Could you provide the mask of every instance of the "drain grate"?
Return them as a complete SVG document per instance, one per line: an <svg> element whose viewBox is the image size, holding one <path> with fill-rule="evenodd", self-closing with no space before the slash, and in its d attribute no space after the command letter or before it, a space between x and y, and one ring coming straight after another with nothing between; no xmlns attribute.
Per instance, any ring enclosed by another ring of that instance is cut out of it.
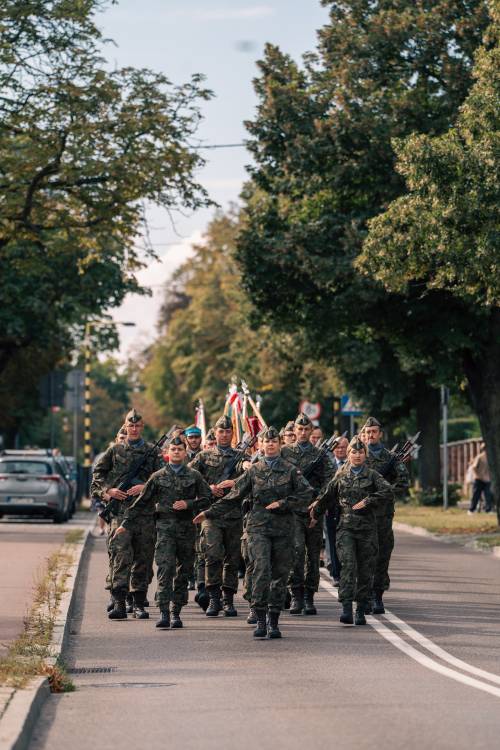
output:
<svg viewBox="0 0 500 750"><path fill-rule="evenodd" d="M158 682L154 683L146 682L116 682L114 683L108 682L102 683L87 684L78 687L79 689L94 688L162 688L175 686L175 683L170 683Z"/></svg>
<svg viewBox="0 0 500 750"><path fill-rule="evenodd" d="M88 666L90 667L85 667L71 668L67 670L68 674L83 674L106 673L112 673L117 671L115 667L107 666Z"/></svg>

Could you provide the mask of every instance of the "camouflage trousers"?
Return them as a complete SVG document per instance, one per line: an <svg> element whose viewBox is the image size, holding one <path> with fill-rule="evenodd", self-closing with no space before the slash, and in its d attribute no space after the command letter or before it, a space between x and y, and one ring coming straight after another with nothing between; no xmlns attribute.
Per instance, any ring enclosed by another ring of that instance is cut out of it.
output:
<svg viewBox="0 0 500 750"><path fill-rule="evenodd" d="M151 579L155 537L155 524L153 516L146 516L139 519L132 528L117 536L113 533L121 523L122 517L113 517L110 529L109 545L111 590L113 595L120 595L129 592L142 591L146 592Z"/></svg>
<svg viewBox="0 0 500 750"><path fill-rule="evenodd" d="M392 553L394 548L393 515L377 517L377 526L378 552L375 563L373 582L373 591L380 593L389 589L390 587L389 566Z"/></svg>
<svg viewBox="0 0 500 750"><path fill-rule="evenodd" d="M205 556L203 551L202 538L202 531L201 526L196 526L195 554L194 571L195 582L198 584L205 582Z"/></svg>
<svg viewBox="0 0 500 750"><path fill-rule="evenodd" d="M205 558L205 582L208 587L224 587L236 593L238 586L238 572L240 556L240 543L242 532L242 520L228 522L224 521L206 519L202 525L202 547Z"/></svg>
<svg viewBox="0 0 500 750"><path fill-rule="evenodd" d="M310 517L295 516L295 543L293 569L290 574L288 584L292 590L300 587L304 587L313 591L318 591L320 575L320 557L323 538L323 525L322 521L316 524L313 528L309 528Z"/></svg>
<svg viewBox="0 0 500 750"><path fill-rule="evenodd" d="M249 602L251 602L252 579L253 569L253 562L250 558L248 546L248 535L245 529L241 538L241 556L245 564L245 574L243 582L243 589L242 596Z"/></svg>
<svg viewBox="0 0 500 750"><path fill-rule="evenodd" d="M179 520L159 518L156 523L157 536L154 556L157 567L157 602L160 609L168 609L170 602L179 607L186 606L189 596L188 591L189 579L193 570L195 552L196 530L190 519Z"/></svg>
<svg viewBox="0 0 500 750"><path fill-rule="evenodd" d="M363 527L359 529L343 528L341 523L337 532L337 550L341 565L341 569L339 589L339 602L346 602L357 601L358 604L365 604L370 596L375 562L377 554L377 537L376 528Z"/></svg>
<svg viewBox="0 0 500 750"><path fill-rule="evenodd" d="M260 609L270 608L269 610L278 612L282 610L285 602L287 582L293 562L294 555L293 544L293 535L276 535L263 529L258 532L248 532L248 550L250 562L252 567L250 604L253 608Z"/></svg>

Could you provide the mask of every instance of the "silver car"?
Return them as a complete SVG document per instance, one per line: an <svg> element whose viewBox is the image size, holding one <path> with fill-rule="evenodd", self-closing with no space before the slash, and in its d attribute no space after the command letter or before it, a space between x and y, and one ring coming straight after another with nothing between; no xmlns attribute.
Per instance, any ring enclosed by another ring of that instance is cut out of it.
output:
<svg viewBox="0 0 500 750"><path fill-rule="evenodd" d="M61 464L51 455L50 451L12 451L0 451L0 517L4 515L25 515L52 518L54 523L62 523L68 520L71 503L71 490Z"/></svg>

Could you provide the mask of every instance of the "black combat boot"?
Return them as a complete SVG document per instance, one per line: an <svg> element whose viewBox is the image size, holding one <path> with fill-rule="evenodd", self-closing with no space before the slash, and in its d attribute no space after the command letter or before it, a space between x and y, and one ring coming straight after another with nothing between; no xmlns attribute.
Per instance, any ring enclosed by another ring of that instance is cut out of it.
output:
<svg viewBox="0 0 500 750"><path fill-rule="evenodd" d="M225 617L237 617L237 611L233 604L234 594L232 590L225 588L222 589L223 593L222 606L224 613Z"/></svg>
<svg viewBox="0 0 500 750"><path fill-rule="evenodd" d="M306 589L304 599L304 614L309 615L317 615L317 610L314 604L314 591L311 589Z"/></svg>
<svg viewBox="0 0 500 750"><path fill-rule="evenodd" d="M160 620L156 624L156 628L166 629L170 629L170 617L168 609L160 609Z"/></svg>
<svg viewBox="0 0 500 750"><path fill-rule="evenodd" d="M283 609L288 610L290 609L291 603L291 593L289 589L287 587L286 591L285 600L284 604Z"/></svg>
<svg viewBox="0 0 500 750"><path fill-rule="evenodd" d="M257 621L257 626L252 634L256 638L266 638L267 636L266 609L256 609Z"/></svg>
<svg viewBox="0 0 500 750"><path fill-rule="evenodd" d="M171 623L170 628L175 629L182 628L183 624L181 618L180 619L181 606L176 604L171 604Z"/></svg>
<svg viewBox="0 0 500 750"><path fill-rule="evenodd" d="M374 600L372 612L377 615L385 613L385 609L383 601L383 591L375 591L374 594Z"/></svg>
<svg viewBox="0 0 500 750"><path fill-rule="evenodd" d="M144 606L145 608L149 608L150 607L150 603L148 599L147 598L147 591L145 594L144 602Z"/></svg>
<svg viewBox="0 0 500 750"><path fill-rule="evenodd" d="M107 611L108 613L112 611L114 608L114 600L113 596L111 596L107 606Z"/></svg>
<svg viewBox="0 0 500 750"><path fill-rule="evenodd" d="M137 619L149 619L149 613L144 610L145 591L136 591L133 596L134 598L133 616Z"/></svg>
<svg viewBox="0 0 500 750"><path fill-rule="evenodd" d="M354 623L353 616L353 611L352 602L343 602L342 605L343 609L340 618L340 622L347 625L351 625Z"/></svg>
<svg viewBox="0 0 500 750"><path fill-rule="evenodd" d="M112 610L108 613L108 618L112 620L120 620L127 619L127 614L125 602L125 595L119 594L114 596L114 606Z"/></svg>
<svg viewBox="0 0 500 750"><path fill-rule="evenodd" d="M128 614L133 614L134 608L134 600L133 593L129 592L126 596L126 610Z"/></svg>
<svg viewBox="0 0 500 750"><path fill-rule="evenodd" d="M204 581L197 584L197 593L194 598L195 602L202 608L205 613L210 601L210 597L208 592L206 589Z"/></svg>
<svg viewBox="0 0 500 750"><path fill-rule="evenodd" d="M301 615L304 607L304 587L299 587L292 589L292 597L290 607L290 615Z"/></svg>
<svg viewBox="0 0 500 750"><path fill-rule="evenodd" d="M270 611L268 615L268 637L271 639L281 638L282 636L281 632L279 629L278 624L280 613L275 611Z"/></svg>
<svg viewBox="0 0 500 750"><path fill-rule="evenodd" d="M209 595L210 599L208 607L205 612L206 616L213 617L217 617L222 608L220 596L220 590L218 586L211 586L208 590Z"/></svg>
<svg viewBox="0 0 500 750"><path fill-rule="evenodd" d="M371 593L370 595L365 603L364 609L364 613L365 615L369 615L373 613L373 596Z"/></svg>
<svg viewBox="0 0 500 750"><path fill-rule="evenodd" d="M257 624L257 614L255 608L251 607L250 608L249 613L246 622L251 625L253 625Z"/></svg>
<svg viewBox="0 0 500 750"><path fill-rule="evenodd" d="M358 602L356 611L355 616L355 625L365 625L367 624L365 616L365 608L364 604Z"/></svg>

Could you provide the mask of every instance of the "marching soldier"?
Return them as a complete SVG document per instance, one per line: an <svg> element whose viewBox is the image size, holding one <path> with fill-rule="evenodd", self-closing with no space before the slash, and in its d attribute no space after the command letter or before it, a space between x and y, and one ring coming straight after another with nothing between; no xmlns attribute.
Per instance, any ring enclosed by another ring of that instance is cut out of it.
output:
<svg viewBox="0 0 500 750"><path fill-rule="evenodd" d="M153 557L155 532L152 512L144 515L131 532L116 536L115 531L121 524L126 510L143 489L151 474L160 469L163 464L160 454L151 452L153 445L144 441L142 437L144 426L142 416L134 408L125 417L126 440L109 447L97 463L94 470L91 491L92 495L100 497L105 503L113 499L118 501L118 511L113 515L110 526L109 537L111 593L115 605L108 615L110 619L127 619L125 600L129 587L134 599L134 614L139 619L147 619L149 615L144 609ZM116 487L127 475L132 465L147 453L150 454L133 479L133 485L126 493Z"/></svg>
<svg viewBox="0 0 500 750"><path fill-rule="evenodd" d="M278 624L280 613L284 606L287 580L293 560L294 520L293 512L299 510L305 514L313 494L311 488L298 469L281 458L279 432L272 426L263 431L264 458L251 466L237 481L230 493L195 518L194 522L215 522L232 514L235 506L239 508L244 498L249 498L251 503L246 526L249 556L253 564L251 595L251 605L256 614L257 626L254 632L254 637L280 638L281 634Z"/></svg>
<svg viewBox="0 0 500 750"><path fill-rule="evenodd" d="M353 600L357 602L355 625L366 625L365 614L370 595L373 570L377 553L377 529L376 508L390 500L392 496L391 485L376 472L366 466L366 448L357 435L350 442L348 450L348 461L345 467L339 470L311 508L311 518L313 523L320 519L326 508L335 513L339 510L340 516L337 532L337 548L341 563L339 591L339 600L343 606L340 622L353 625Z"/></svg>
<svg viewBox="0 0 500 750"><path fill-rule="evenodd" d="M297 439L295 431L295 426L293 421L289 421L283 429L283 445L289 446L295 444Z"/></svg>
<svg viewBox="0 0 500 750"><path fill-rule="evenodd" d="M308 512L299 507L295 511L296 528L295 545L295 560L289 581L292 594L290 614L297 615L303 613L314 616L317 612L314 602L314 594L318 590L320 574L320 556L322 544L322 524L310 527ZM300 469L312 487L316 496L326 487L334 472L333 464L329 456L325 455L314 468L311 475L308 470L319 454L319 450L311 444L310 437L313 427L311 420L302 412L295 421L296 444L283 446L281 453L282 458Z"/></svg>
<svg viewBox="0 0 500 750"><path fill-rule="evenodd" d="M242 532L242 516L240 507L233 503L231 512L222 519L204 520L202 526L202 547L205 558L205 584L210 600L206 615L210 617L216 617L222 609L227 617L238 616L233 601L238 585L238 570L240 558L240 543ZM231 419L225 415L218 419L215 426L216 446L213 450L205 450L199 453L189 465L200 473L210 486L214 499L220 498L234 486L235 480L243 471L243 462L245 456L231 447L232 436L233 432ZM231 477L223 480L226 465L238 458L240 459L231 473ZM223 599L221 604L221 586Z"/></svg>
<svg viewBox="0 0 500 750"><path fill-rule="evenodd" d="M202 433L200 428L195 425L189 425L184 431L187 443L187 460L188 462L192 461L197 454L201 451Z"/></svg>
<svg viewBox="0 0 500 750"><path fill-rule="evenodd" d="M192 523L193 515L200 510L209 506L211 497L210 488L200 474L186 465L186 444L181 436L175 436L168 444L168 464L150 477L140 495L126 511L121 525L116 532L117 536L133 531L135 525L140 524L144 514L154 513L156 528L155 560L157 567L157 600L160 611L160 619L155 626L159 628L179 628L183 626L180 616L182 607L188 603L188 581L193 568L196 531Z"/></svg>
<svg viewBox="0 0 500 750"><path fill-rule="evenodd" d="M391 459L391 453L382 445L382 427L379 421L373 417L369 417L363 427L363 438L368 450L367 459L367 466L381 473L390 484L393 491L392 496L384 503L378 503L376 510L378 545L378 552L375 565L373 581L373 614L383 614L385 610L383 600L383 594L390 586L389 568L390 560L394 546L393 521L395 511L394 498L402 498L406 493L409 486L409 475L404 463L396 462L387 474L384 468Z"/></svg>
<svg viewBox="0 0 500 750"><path fill-rule="evenodd" d="M212 428L207 432L203 448L203 450L211 450L215 448L217 443L214 429Z"/></svg>

